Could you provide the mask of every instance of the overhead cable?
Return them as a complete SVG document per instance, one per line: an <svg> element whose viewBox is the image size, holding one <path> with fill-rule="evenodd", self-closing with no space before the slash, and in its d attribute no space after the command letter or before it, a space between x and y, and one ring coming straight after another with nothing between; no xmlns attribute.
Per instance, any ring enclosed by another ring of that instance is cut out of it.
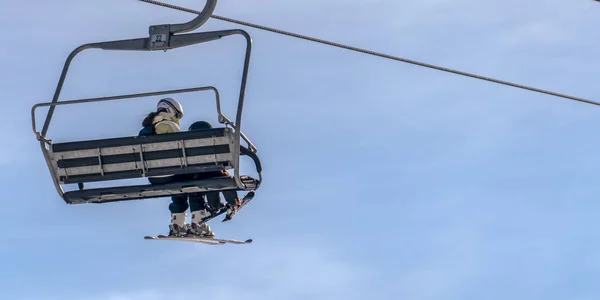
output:
<svg viewBox="0 0 600 300"><path fill-rule="evenodd" d="M320 39L268 27L234 19L216 15L211 15L212 18L241 25L275 33L289 36L344 49L358 52L369 55L377 56L383 58L407 63L454 74L473 78L522 89L585 103L600 106L600 102L550 91L533 87L510 82L488 77L439 66L425 63L391 55L355 47ZM138 0L140 1L185 12L196 14L200 14L200 11L152 0Z"/></svg>

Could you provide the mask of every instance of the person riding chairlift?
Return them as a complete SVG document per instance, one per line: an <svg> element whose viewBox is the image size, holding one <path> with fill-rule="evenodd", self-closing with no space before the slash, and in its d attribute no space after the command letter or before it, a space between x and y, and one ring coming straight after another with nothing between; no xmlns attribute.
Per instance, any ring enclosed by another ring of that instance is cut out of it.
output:
<svg viewBox="0 0 600 300"><path fill-rule="evenodd" d="M168 206L171 213L171 222L169 226L169 236L182 236L190 234L201 236L213 237L214 235L208 224L199 222L207 213L203 195L194 194L189 196L189 206L188 203L188 196L184 195L171 196L172 203ZM179 102L171 98L165 98L158 101L156 111L148 114L145 118L142 123L143 128L139 132L139 136L180 132L180 121L183 117L183 108ZM174 182L193 180L196 174L177 174L175 175L168 175L148 177L150 184L162 184ZM186 212L189 207L192 214L192 224L186 225Z"/></svg>
<svg viewBox="0 0 600 300"><path fill-rule="evenodd" d="M201 213L200 217L204 218L216 213L220 210L225 207L227 208L227 219L232 214L238 210L241 204L241 200L238 196L237 190L229 190L227 191L215 192L197 193L190 196L190 203L200 203L204 204L204 195L206 195L207 204L197 210ZM193 180L199 180L211 178L226 177L232 176L225 170L200 173L195 174ZM203 121L197 121L189 126L188 131L205 130L214 128L209 122ZM226 205L221 202L220 194L222 193L227 203ZM202 201L198 200L192 202L192 197L202 197ZM192 220L194 220L194 215L192 215Z"/></svg>

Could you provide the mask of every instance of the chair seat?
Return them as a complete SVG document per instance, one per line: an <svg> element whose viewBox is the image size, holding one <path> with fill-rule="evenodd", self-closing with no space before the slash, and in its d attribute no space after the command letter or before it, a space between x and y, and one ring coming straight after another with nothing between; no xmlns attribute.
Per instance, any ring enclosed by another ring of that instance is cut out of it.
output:
<svg viewBox="0 0 600 300"><path fill-rule="evenodd" d="M101 203L130 200L137 200L142 199L168 197L176 195L188 195L193 193L217 191L235 190L239 190L233 177L220 177L200 180L186 181L163 184L150 184L116 187L98 188L70 191L64 193L63 197L68 204ZM259 183L258 180L249 176L240 176L241 180L246 186L246 190L255 190Z"/></svg>

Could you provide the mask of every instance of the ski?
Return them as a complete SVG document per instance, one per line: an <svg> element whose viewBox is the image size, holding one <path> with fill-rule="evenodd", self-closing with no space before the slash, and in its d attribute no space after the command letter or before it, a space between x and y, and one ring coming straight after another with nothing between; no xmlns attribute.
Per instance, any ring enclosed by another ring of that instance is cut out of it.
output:
<svg viewBox="0 0 600 300"><path fill-rule="evenodd" d="M171 240L193 242L208 244L213 245L220 245L229 243L234 244L248 244L252 243L253 239L250 239L243 241L231 239L225 239L210 237L202 237L188 234L184 236L168 236L164 235L150 236L145 236L144 239L149 240ZM235 214L249 202L253 199L255 193L254 191L250 191L242 198L239 206L233 211L225 215L227 216L221 222L226 222L231 220ZM222 214L227 212L227 206L224 206L215 213L209 216L202 219L201 222L205 223L209 221Z"/></svg>
<svg viewBox="0 0 600 300"><path fill-rule="evenodd" d="M253 199L255 193L254 191L250 191L241 199L241 203L240 205L232 214L226 215L222 222L230 221L237 212L244 206ZM200 223L206 223L215 218L227 212L227 205L226 205L209 216L202 219Z"/></svg>
<svg viewBox="0 0 600 300"><path fill-rule="evenodd" d="M240 206L236 208L233 212L226 214L226 216L222 221L222 222L226 222L231 220L236 213L240 210L249 202L253 199L255 192L253 191L249 191L251 192L247 193L241 201L241 202Z"/></svg>
<svg viewBox="0 0 600 300"><path fill-rule="evenodd" d="M195 242L213 245L221 245L229 243L234 244L248 244L252 243L253 239L250 239L243 241L231 239L226 239L206 237L202 237L190 235L184 236L171 236L159 235L155 237L153 236L145 236L144 239L149 240L173 240L180 241Z"/></svg>

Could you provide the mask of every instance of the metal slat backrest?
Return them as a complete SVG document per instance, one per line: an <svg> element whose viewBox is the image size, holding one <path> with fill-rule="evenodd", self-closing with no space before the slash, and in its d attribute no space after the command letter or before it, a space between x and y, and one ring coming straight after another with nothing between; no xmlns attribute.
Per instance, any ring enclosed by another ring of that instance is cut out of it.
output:
<svg viewBox="0 0 600 300"><path fill-rule="evenodd" d="M231 128L218 128L205 130L146 136L141 136L62 143L53 144L50 151L55 174L61 184L90 182L166 175L204 172L229 169L233 168L233 154L234 136Z"/></svg>

